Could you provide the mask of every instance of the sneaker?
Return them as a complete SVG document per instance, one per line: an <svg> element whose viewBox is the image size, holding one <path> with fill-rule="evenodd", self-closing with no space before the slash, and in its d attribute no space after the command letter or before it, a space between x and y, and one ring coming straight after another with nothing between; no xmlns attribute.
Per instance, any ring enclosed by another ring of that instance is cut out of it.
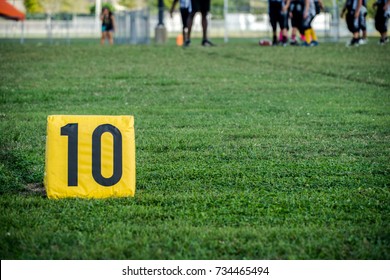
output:
<svg viewBox="0 0 390 280"><path fill-rule="evenodd" d="M302 43L302 46L306 47L310 47L311 45L312 44L308 43L305 41L306 42Z"/></svg>
<svg viewBox="0 0 390 280"><path fill-rule="evenodd" d="M290 45L294 46L298 46L298 42L295 40L291 40L290 43Z"/></svg>
<svg viewBox="0 0 390 280"><path fill-rule="evenodd" d="M347 47L352 46L359 46L359 43L360 39L358 39L352 38L351 41L347 42L346 45Z"/></svg>
<svg viewBox="0 0 390 280"><path fill-rule="evenodd" d="M388 37L384 38L380 38L380 40L378 44L381 45L383 45L389 42L389 41Z"/></svg>
<svg viewBox="0 0 390 280"><path fill-rule="evenodd" d="M366 45L368 41L369 40L361 38L359 41L359 44L362 45Z"/></svg>
<svg viewBox="0 0 390 280"><path fill-rule="evenodd" d="M206 39L205 38L202 42L202 46L206 47L209 46L215 46L213 43Z"/></svg>
<svg viewBox="0 0 390 280"><path fill-rule="evenodd" d="M313 41L309 44L312 46L317 46L320 44L316 41Z"/></svg>
<svg viewBox="0 0 390 280"><path fill-rule="evenodd" d="M191 41L190 40L186 40L183 45L184 48L189 47L191 43Z"/></svg>
<svg viewBox="0 0 390 280"><path fill-rule="evenodd" d="M277 40L273 40L272 45L273 46L277 46L278 45L278 41Z"/></svg>

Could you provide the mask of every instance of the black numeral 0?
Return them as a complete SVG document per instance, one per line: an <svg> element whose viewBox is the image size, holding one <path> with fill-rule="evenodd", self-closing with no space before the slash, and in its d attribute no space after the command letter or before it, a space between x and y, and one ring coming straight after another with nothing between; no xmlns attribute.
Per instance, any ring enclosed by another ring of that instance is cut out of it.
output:
<svg viewBox="0 0 390 280"><path fill-rule="evenodd" d="M122 176L122 135L118 128L109 124L104 124L97 127L92 134L92 176L96 182L103 186L112 186L119 182ZM71 123L61 127L61 135L68 136L68 186L78 186L78 123ZM113 173L111 177L105 178L101 173L101 137L106 132L111 134L113 137Z"/></svg>
<svg viewBox="0 0 390 280"><path fill-rule="evenodd" d="M97 127L94 131L92 137L92 174L95 181L101 185L106 186L111 186L116 184L121 179L122 175L122 136L119 130L115 126L108 124L104 124ZM101 138L102 134L107 132L112 134L113 138L113 156L114 154L113 163L113 173L111 177L107 178L103 177L101 173Z"/></svg>

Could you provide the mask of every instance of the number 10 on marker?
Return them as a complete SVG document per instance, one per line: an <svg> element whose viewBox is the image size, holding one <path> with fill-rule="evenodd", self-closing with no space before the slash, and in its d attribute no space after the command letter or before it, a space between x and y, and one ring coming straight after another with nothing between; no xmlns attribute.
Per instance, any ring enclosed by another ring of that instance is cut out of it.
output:
<svg viewBox="0 0 390 280"><path fill-rule="evenodd" d="M134 129L134 120L132 116L49 116L48 121L46 151L45 186L49 198L77 197L94 198L134 196L135 190L135 152Z"/></svg>

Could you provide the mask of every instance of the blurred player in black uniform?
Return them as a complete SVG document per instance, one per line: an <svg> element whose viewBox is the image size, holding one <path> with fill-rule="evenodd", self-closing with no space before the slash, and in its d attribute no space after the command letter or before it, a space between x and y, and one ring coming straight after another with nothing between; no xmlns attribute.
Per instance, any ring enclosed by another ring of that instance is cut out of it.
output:
<svg viewBox="0 0 390 280"><path fill-rule="evenodd" d="M277 45L278 44L277 33L277 25L279 24L280 29L282 33L282 39L280 43L284 45L286 45L288 40L287 36L287 32L288 20L287 11L290 0L287 0L287 4L284 3L284 0L268 0L269 6L269 15L273 33L273 39L272 43L273 45Z"/></svg>
<svg viewBox="0 0 390 280"><path fill-rule="evenodd" d="M298 30L301 35L301 40L304 40L304 33L302 25L303 25L303 18L304 4L304 0L291 0L291 2L289 6L289 15L291 20L292 32L290 44L293 45L298 45L297 38L296 40L297 32Z"/></svg>
<svg viewBox="0 0 390 280"><path fill-rule="evenodd" d="M349 30L352 34L353 36L351 40L347 45L348 46L358 46L360 41L359 34L360 26L359 22L360 16L360 12L362 5L362 0L346 0L346 2L343 8L341 13L341 17L343 17L346 12L346 20L347 26Z"/></svg>
<svg viewBox="0 0 390 280"><path fill-rule="evenodd" d="M362 33L362 36L360 37L359 44L363 45L366 44L367 44L367 26L366 22L367 12L367 0L362 0L362 5L360 10L359 19L359 28Z"/></svg>
<svg viewBox="0 0 390 280"><path fill-rule="evenodd" d="M372 6L376 7L375 23L375 27L377 30L381 35L380 42L378 43L382 45L388 42L389 40L387 36L387 28L388 20L390 16L390 0L377 0L377 2Z"/></svg>
<svg viewBox="0 0 390 280"><path fill-rule="evenodd" d="M311 24L315 17L319 12L319 8L323 7L322 2L318 0L318 5L316 5L314 0L305 0L305 3L303 15L303 27L305 39L304 46L318 46L318 41L316 33L312 27Z"/></svg>

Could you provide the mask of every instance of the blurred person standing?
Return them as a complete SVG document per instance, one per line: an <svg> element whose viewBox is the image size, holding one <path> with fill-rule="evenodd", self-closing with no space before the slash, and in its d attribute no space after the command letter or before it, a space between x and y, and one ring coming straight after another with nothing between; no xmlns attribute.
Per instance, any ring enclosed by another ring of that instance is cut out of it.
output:
<svg viewBox="0 0 390 280"><path fill-rule="evenodd" d="M191 33L193 24L193 20L196 13L199 12L201 13L202 21L203 37L201 45L206 47L209 46L214 46L214 45L210 40L209 42L207 32L208 26L208 22L207 17L208 13L210 10L210 4L211 0L191 0L191 7L192 9L190 14L188 18L188 25L187 23L188 29L187 36L185 39L184 47L186 47L190 46L191 42Z"/></svg>
<svg viewBox="0 0 390 280"><path fill-rule="evenodd" d="M363 0L346 0L346 1L341 13L341 17L343 17L346 12L346 21L348 29L352 34L353 37L349 43L347 43L347 46L358 46L359 44L360 39L359 35L360 27L359 21L360 17L360 12L362 5Z"/></svg>
<svg viewBox="0 0 390 280"><path fill-rule="evenodd" d="M359 43L362 45L367 44L367 28L366 19L368 11L367 10L367 0L362 0L362 5L360 10L359 19L359 28L362 32L362 36L360 38Z"/></svg>
<svg viewBox="0 0 390 280"><path fill-rule="evenodd" d="M102 11L102 12L100 17L102 22L102 27L101 44L104 45L106 39L108 40L110 45L113 45L113 35L115 28L115 20L113 15L109 8L103 6Z"/></svg>
<svg viewBox="0 0 390 280"><path fill-rule="evenodd" d="M377 10L376 9L375 22L375 26L376 30L380 33L381 37L379 43L381 45L382 45L389 42L389 40L387 34L387 30L388 20L390 16L390 0L377 0L373 5Z"/></svg>
<svg viewBox="0 0 390 280"><path fill-rule="evenodd" d="M314 0L305 0L305 3L303 15L303 27L305 39L304 46L318 46L318 41L316 33L312 27L311 24L317 14L317 12L316 5ZM318 6L323 7L322 1L318 0Z"/></svg>
<svg viewBox="0 0 390 280"><path fill-rule="evenodd" d="M298 42L296 38L297 36L297 32L298 30L301 35L301 40L303 41L305 40L303 28L302 29L303 21L303 15L304 7L305 3L304 0L292 0L289 9L289 13L291 21L292 28L292 32L290 44L293 45L298 45Z"/></svg>
<svg viewBox="0 0 390 280"><path fill-rule="evenodd" d="M170 8L170 13L171 19L173 16L173 12L177 3L179 2L180 4L180 12L183 26L182 31L183 40L185 40L186 37L187 39L188 27L188 19L192 10L191 5L191 0L174 0L172 3L171 10Z"/></svg>
<svg viewBox="0 0 390 280"><path fill-rule="evenodd" d="M288 20L287 11L291 0L287 0L286 4L283 0L268 0L268 11L273 34L272 45L278 45L279 43L278 39L277 38L277 25L279 25L281 33L281 44L286 45L288 40L287 35Z"/></svg>

